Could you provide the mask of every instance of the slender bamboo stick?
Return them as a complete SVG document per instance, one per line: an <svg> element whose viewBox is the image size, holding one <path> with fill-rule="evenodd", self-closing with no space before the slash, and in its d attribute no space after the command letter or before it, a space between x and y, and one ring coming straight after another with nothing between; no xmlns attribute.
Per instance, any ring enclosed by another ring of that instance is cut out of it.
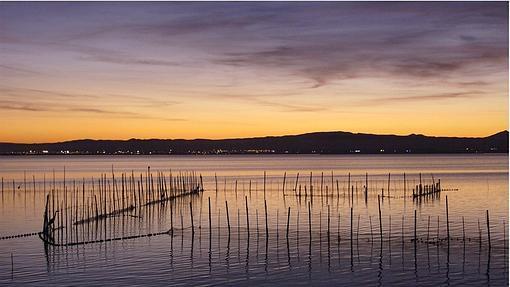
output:
<svg viewBox="0 0 510 287"><path fill-rule="evenodd" d="M491 240L490 227L489 212L490 211L486 210L486 214L487 228L488 239L489 249L491 249Z"/></svg>
<svg viewBox="0 0 510 287"><path fill-rule="evenodd" d="M211 204L210 197L208 197L208 205L209 209L208 207L209 223L209 229L210 237L211 239L212 230L211 215Z"/></svg>
<svg viewBox="0 0 510 287"><path fill-rule="evenodd" d="M382 243L383 234L382 225L382 223L381 208L380 201L380 197L378 194L378 209L379 219L380 235L380 239Z"/></svg>
<svg viewBox="0 0 510 287"><path fill-rule="evenodd" d="M448 204L448 198L446 195L446 215L447 231L447 238L449 242L450 236L449 219ZM421 178L420 176L420 180L421 182Z"/></svg>
<svg viewBox="0 0 510 287"><path fill-rule="evenodd" d="M311 220L311 204L312 203L308 202L308 215L309 231L309 235L310 245L311 243L312 237Z"/></svg>
<svg viewBox="0 0 510 287"><path fill-rule="evenodd" d="M416 247L417 233L417 212L415 208L414 213L414 243Z"/></svg>
<svg viewBox="0 0 510 287"><path fill-rule="evenodd" d="M289 205L288 210L287 222L286 231L286 237L288 241L289 238L289 230L290 218L290 214L291 208Z"/></svg>
<svg viewBox="0 0 510 287"><path fill-rule="evenodd" d="M194 227L193 212L192 203L191 200L189 204L190 208L190 216L192 231L193 236L195 232Z"/></svg>
<svg viewBox="0 0 510 287"><path fill-rule="evenodd" d="M265 199L264 198L264 203L265 219L265 223L266 235L266 239L269 235L268 228L268 223L267 208L267 203Z"/></svg>
<svg viewBox="0 0 510 287"><path fill-rule="evenodd" d="M247 227L248 239L249 237L250 231L249 216L248 203L247 196L245 196L245 201L246 215L246 219Z"/></svg>
<svg viewBox="0 0 510 287"><path fill-rule="evenodd" d="M225 201L226 211L226 216L228 229L229 237L230 235L231 230L230 223L229 214L228 203L229 202Z"/></svg>

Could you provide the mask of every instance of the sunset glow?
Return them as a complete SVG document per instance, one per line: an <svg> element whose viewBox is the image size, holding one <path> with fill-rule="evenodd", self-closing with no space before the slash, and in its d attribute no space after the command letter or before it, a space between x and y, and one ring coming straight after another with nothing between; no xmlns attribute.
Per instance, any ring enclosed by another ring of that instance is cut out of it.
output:
<svg viewBox="0 0 510 287"><path fill-rule="evenodd" d="M508 2L468 3L204 3L2 3L0 7L0 142L47 142L87 138L102 139L157 138L224 138L292 134L320 131L344 131L401 135L413 133L448 136L486 136L508 128Z"/></svg>

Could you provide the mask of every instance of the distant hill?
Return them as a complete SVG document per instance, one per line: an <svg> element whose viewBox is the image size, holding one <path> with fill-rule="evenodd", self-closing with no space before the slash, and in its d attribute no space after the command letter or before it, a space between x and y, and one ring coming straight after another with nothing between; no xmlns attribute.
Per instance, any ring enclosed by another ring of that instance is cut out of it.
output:
<svg viewBox="0 0 510 287"><path fill-rule="evenodd" d="M353 153L368 154L419 153L508 153L509 143L509 131L503 131L490 136L481 138L459 137L435 137L411 134L406 136L365 134L345 132L320 132L295 135L213 140L207 139L195 139L191 140L177 139L154 139L106 140L91 140L87 139L53 143L32 144L0 143L0 154L5 155L20 154L245 154L258 153L281 154L349 154Z"/></svg>

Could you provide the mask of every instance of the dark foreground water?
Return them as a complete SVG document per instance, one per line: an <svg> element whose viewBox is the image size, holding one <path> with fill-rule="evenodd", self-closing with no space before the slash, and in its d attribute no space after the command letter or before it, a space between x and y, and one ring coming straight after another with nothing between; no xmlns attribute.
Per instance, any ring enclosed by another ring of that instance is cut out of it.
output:
<svg viewBox="0 0 510 287"><path fill-rule="evenodd" d="M46 285L85 286L106 285L347 285L427 286L450 285L508 285L508 155L355 156L213 156L93 157L89 156L47 157L0 157L0 175L4 181L0 202L0 237L41 231L45 198L53 183L53 170L55 170L55 189L62 190L63 171L65 166L67 187L74 180L79 187L85 179L87 193L93 177L96 181L102 172L111 177L112 167L116 176L145 173L149 165L154 175L159 170L167 176L188 170L202 174L205 191L199 195L184 197L169 203L139 209L79 228L79 238L85 240L131 236L168 231L174 225L174 232L156 236L64 247L46 246L38 236L0 240L0 285L42 286ZM441 180L443 190L438 196L412 200L412 190L420 181L420 172L423 185ZM446 240L447 232L445 200L448 195L450 240ZM369 189L366 199L363 190L367 171L369 176ZM192 202L195 232L191 231L190 202ZM225 200L229 207L230 233L227 224ZM489 210L490 249L487 226L486 210ZM381 206L381 222L379 222L378 197L382 195ZM310 196L310 171L312 174L313 196ZM266 171L266 191L264 196L264 171ZM264 198L267 204L267 234ZM404 193L404 171L406 175L406 189ZM390 173L390 188L388 193L388 173ZM211 206L211 216L209 220L209 197ZM284 172L287 184L283 188ZM349 192L348 183L355 192Z"/></svg>

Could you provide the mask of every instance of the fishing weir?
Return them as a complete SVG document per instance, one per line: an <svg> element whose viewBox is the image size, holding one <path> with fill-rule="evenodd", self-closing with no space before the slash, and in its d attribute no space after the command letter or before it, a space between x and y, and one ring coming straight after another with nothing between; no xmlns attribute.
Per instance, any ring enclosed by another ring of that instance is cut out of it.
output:
<svg viewBox="0 0 510 287"><path fill-rule="evenodd" d="M116 240L121 240L156 235L152 233L133 235L127 235L123 231L119 237L115 231L116 225L124 225L126 219L139 218L143 216L151 217L155 207L164 206L178 198L185 197L191 197L204 191L202 177L193 172L181 172L175 175L170 172L167 176L161 172L157 172L154 177L148 167L147 173L136 178L133 171L130 175L124 173L117 180L112 170L111 178L107 178L106 174L102 174L97 180L92 179L88 184L84 179L78 186L74 180L69 190L64 178L63 185L63 191L52 189L46 197L42 231L38 235L47 244L54 246L68 246ZM166 232L157 232L161 234Z"/></svg>
<svg viewBox="0 0 510 287"><path fill-rule="evenodd" d="M448 192L458 189L442 186L443 182L432 175L426 179L420 174L389 174L385 175L353 174L338 175L333 172L306 173L306 177L298 173L268 174L264 172L257 176L204 176L192 171L152 171L148 167L145 173L118 173L101 174L96 178L78 180L68 179L37 182L12 182L12 194L36 192L36 184L42 185L45 203L41 231L2 237L8 239L38 235L43 242L49 261L59 261L59 254L66 254L67 248L104 247L124 241L143 243L141 239L168 240L173 261L179 251L174 249L174 241L181 243L181 251L189 247L188 259L199 260L204 249L210 270L215 269L215 264L224 265L220 260L224 255L246 261L246 265L257 264L270 268L271 262L285 258L289 267L301 264L304 257L311 271L315 264L327 263L328 268L335 267L335 260L346 260L353 271L363 256L381 258L392 255L392 250L400 250L403 262L412 259L415 264L423 259L423 252L433 248L445 255L446 264L453 258L471 258L470 250L491 258L491 252L507 252L506 222L492 221L489 210L477 217L452 214ZM421 211L424 205L441 205L442 212L431 214ZM408 208L397 215L394 208L406 207L406 202L410 203ZM2 195L9 192L2 185ZM363 250L371 250L369 254L363 255ZM504 234L494 238L493 233Z"/></svg>

